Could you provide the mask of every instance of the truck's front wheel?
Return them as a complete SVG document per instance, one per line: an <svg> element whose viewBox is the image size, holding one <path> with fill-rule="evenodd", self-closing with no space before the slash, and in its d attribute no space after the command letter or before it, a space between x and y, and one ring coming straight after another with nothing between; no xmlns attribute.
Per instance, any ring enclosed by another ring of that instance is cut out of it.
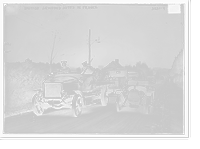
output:
<svg viewBox="0 0 200 149"><path fill-rule="evenodd" d="M42 106L42 102L41 104L40 98L38 94L35 94L32 100L33 104L33 111L36 116L39 116L43 115L44 111L44 108Z"/></svg>
<svg viewBox="0 0 200 149"><path fill-rule="evenodd" d="M81 96L77 95L76 94L73 100L72 110L73 112L73 116L76 117L80 116L82 112L82 106L83 104L82 103Z"/></svg>
<svg viewBox="0 0 200 149"><path fill-rule="evenodd" d="M103 87L101 90L101 105L103 106L107 106L108 104L108 97L106 95L106 91L107 91L106 87Z"/></svg>

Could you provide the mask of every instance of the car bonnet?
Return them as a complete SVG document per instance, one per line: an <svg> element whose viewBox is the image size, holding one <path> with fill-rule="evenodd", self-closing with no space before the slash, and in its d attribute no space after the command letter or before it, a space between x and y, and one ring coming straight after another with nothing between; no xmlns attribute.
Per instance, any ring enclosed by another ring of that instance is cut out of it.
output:
<svg viewBox="0 0 200 149"><path fill-rule="evenodd" d="M48 77L47 81L46 79L44 83L51 83L56 82L71 83L78 83L78 80L83 76L80 74L74 74L68 73L70 74L56 74L52 76Z"/></svg>

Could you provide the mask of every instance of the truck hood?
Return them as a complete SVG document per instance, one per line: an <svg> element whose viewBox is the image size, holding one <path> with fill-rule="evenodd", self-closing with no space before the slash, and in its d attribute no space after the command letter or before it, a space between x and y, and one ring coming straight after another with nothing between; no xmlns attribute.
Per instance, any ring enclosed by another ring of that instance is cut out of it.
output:
<svg viewBox="0 0 200 149"><path fill-rule="evenodd" d="M64 74L56 74L48 77L44 82L45 83L52 83L56 82L59 83L57 82L62 83L78 83L78 79L79 81L80 79L85 77L85 76L81 74L71 73L68 73Z"/></svg>

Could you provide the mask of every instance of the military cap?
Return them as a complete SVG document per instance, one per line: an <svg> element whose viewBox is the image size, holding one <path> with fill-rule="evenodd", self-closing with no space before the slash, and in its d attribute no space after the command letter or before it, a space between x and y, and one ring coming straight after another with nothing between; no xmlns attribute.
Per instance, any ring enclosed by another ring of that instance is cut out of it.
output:
<svg viewBox="0 0 200 149"><path fill-rule="evenodd" d="M81 64L87 64L87 61L86 61Z"/></svg>

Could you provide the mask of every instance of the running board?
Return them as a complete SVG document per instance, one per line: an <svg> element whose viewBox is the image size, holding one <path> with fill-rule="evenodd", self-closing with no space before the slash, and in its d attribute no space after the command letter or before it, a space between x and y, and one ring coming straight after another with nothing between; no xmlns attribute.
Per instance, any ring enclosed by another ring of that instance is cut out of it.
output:
<svg viewBox="0 0 200 149"><path fill-rule="evenodd" d="M87 105L85 106L91 106L89 105L97 104L99 102L97 101L93 101L85 104Z"/></svg>

